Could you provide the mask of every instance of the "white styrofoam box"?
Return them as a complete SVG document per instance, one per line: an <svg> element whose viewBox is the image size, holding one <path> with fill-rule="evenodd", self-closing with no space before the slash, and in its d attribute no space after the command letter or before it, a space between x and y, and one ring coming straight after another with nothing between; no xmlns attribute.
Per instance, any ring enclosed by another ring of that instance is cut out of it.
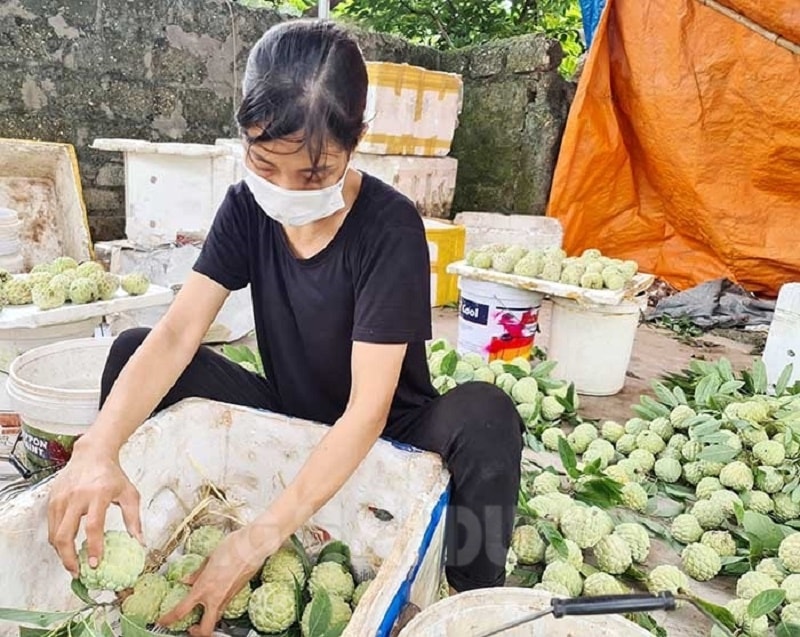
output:
<svg viewBox="0 0 800 637"><path fill-rule="evenodd" d="M791 364L792 370L788 380L788 386L792 386L795 382L800 381L800 283L794 282L783 285L779 291L762 358L766 367L768 381L771 391L786 367Z"/></svg>
<svg viewBox="0 0 800 637"><path fill-rule="evenodd" d="M120 275L134 271L145 272L152 282L173 289L179 288L185 281L200 253L201 247L191 244L144 249L134 246L129 240L96 243L96 250L108 264L109 271ZM254 321L250 286L229 295L204 339L206 343L230 342L242 338L254 329ZM109 323L114 334L130 327L140 326L153 327L167 311L167 306L119 314L110 318Z"/></svg>
<svg viewBox="0 0 800 637"><path fill-rule="evenodd" d="M391 155L379 155L356 152L353 157L352 166L357 169L362 170L380 179L390 185L413 201L422 216L448 219L451 211L455 190L458 161L452 157L426 157Z"/></svg>
<svg viewBox="0 0 800 637"><path fill-rule="evenodd" d="M520 244L529 249L562 246L563 238L563 229L559 220L551 217L517 214L510 215L494 212L473 212L468 211L458 213L453 222L466 228L466 251L492 243L509 244Z"/></svg>
<svg viewBox="0 0 800 637"><path fill-rule="evenodd" d="M161 548L198 500L198 491L210 481L238 505L234 512L246 524L263 512L296 476L330 427L269 412L200 399L188 399L155 415L139 428L121 450L120 459L123 470L139 492L144 540L148 548ZM439 456L379 440L339 492L316 513L298 535L313 556L320 547L319 536L341 540L349 546L355 571L362 577L376 576L355 611L343 637L386 637L407 600L423 609L437 602L444 549L443 535L450 477ZM70 590L70 577L47 540L47 507L52 481L46 481L0 505L0 607L58 611L74 610L83 604ZM117 506L108 508L106 529L124 529ZM18 627L0 621L0 637L17 636ZM86 536L82 527L75 541L81 543Z"/></svg>
<svg viewBox="0 0 800 637"><path fill-rule="evenodd" d="M463 105L463 83L461 75L431 70L407 64L367 61L369 81L365 118L369 127L359 146L360 152L385 155L445 156L449 154L454 134Z"/></svg>
<svg viewBox="0 0 800 637"><path fill-rule="evenodd" d="M60 256L70 256L81 262L92 258L92 246L85 206L83 200L77 157L73 146L67 144L8 139L0 139L0 207L14 209L22 223L18 230L22 263L15 259L3 257L3 266L26 272L36 264L46 262Z"/></svg>
<svg viewBox="0 0 800 637"><path fill-rule="evenodd" d="M96 139L92 145L94 149L123 152L125 164L126 215L126 238L138 246L151 247L174 243L180 235L205 236L229 185L234 182L234 161L227 149L215 145L172 143L158 143L129 139Z"/></svg>

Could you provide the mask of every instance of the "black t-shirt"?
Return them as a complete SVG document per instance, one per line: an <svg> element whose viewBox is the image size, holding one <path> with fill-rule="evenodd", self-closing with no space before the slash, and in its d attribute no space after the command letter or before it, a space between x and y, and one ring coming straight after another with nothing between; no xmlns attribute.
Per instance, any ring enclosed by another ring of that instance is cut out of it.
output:
<svg viewBox="0 0 800 637"><path fill-rule="evenodd" d="M232 291L251 285L257 343L267 377L279 395L281 413L329 424L334 423L344 411L350 395L352 341L409 344L388 420L393 422L437 395L431 384L425 353L425 341L431 338L430 265L424 225L412 201L377 178L365 173L357 200L332 241L322 251L308 259L298 259L291 252L282 227L261 210L244 182L231 186L216 215L194 269Z"/></svg>

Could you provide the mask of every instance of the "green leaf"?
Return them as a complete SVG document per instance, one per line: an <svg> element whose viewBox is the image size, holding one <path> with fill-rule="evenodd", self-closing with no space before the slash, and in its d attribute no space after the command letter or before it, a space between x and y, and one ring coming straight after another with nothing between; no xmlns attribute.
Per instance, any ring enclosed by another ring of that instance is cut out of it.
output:
<svg viewBox="0 0 800 637"><path fill-rule="evenodd" d="M775 637L800 637L800 625L796 624L789 624L785 622L781 621L775 628Z"/></svg>
<svg viewBox="0 0 800 637"><path fill-rule="evenodd" d="M546 520L540 519L536 521L535 525L539 531L545 538L548 544L552 545L561 556L566 558L568 555L568 550L564 539L554 524Z"/></svg>
<svg viewBox="0 0 800 637"><path fill-rule="evenodd" d="M592 478L581 484L575 495L575 499L604 509L616 506L621 503L621 491L622 485L609 478Z"/></svg>
<svg viewBox="0 0 800 637"><path fill-rule="evenodd" d="M576 479L581 475L577 468L577 461L575 452L564 437L559 437L558 446L559 456L567 474L573 479Z"/></svg>
<svg viewBox="0 0 800 637"><path fill-rule="evenodd" d="M702 612L724 631L726 635L733 637L733 633L736 629L736 623L731 613L725 608L707 601L703 599L690 594L687 595L701 612Z"/></svg>
<svg viewBox="0 0 800 637"><path fill-rule="evenodd" d="M637 416L646 420L653 420L658 417L657 413L641 405L632 405L631 408L632 410Z"/></svg>
<svg viewBox="0 0 800 637"><path fill-rule="evenodd" d="M763 395L767 393L768 386L767 371L765 364L761 357L756 357L752 365L752 387L755 394Z"/></svg>
<svg viewBox="0 0 800 637"><path fill-rule="evenodd" d="M314 597L314 601L309 614L308 626L309 628L308 637L323 637L330 627L332 615L332 606L327 592L323 590L319 590Z"/></svg>
<svg viewBox="0 0 800 637"><path fill-rule="evenodd" d="M511 374L514 378L518 380L528 376L527 372L516 365L507 363L503 365L504 372Z"/></svg>
<svg viewBox="0 0 800 637"><path fill-rule="evenodd" d="M46 612L32 611L8 608L0 608L0 621L5 621L32 625L46 628L58 623L63 622L74 616L76 612Z"/></svg>
<svg viewBox="0 0 800 637"><path fill-rule="evenodd" d="M718 360L716 365L716 369L723 381L731 381L735 379L732 366L729 360L723 357Z"/></svg>
<svg viewBox="0 0 800 637"><path fill-rule="evenodd" d="M302 543L294 533L290 538L290 540L303 565L306 576L310 574L312 567L311 561Z"/></svg>
<svg viewBox="0 0 800 637"><path fill-rule="evenodd" d="M786 534L768 516L749 510L744 512L743 519L743 528L751 543L751 549L754 543L768 551L776 550Z"/></svg>
<svg viewBox="0 0 800 637"><path fill-rule="evenodd" d="M663 483L663 488L664 492L673 497L676 497L681 499L692 498L695 496L695 490L686 486L678 484Z"/></svg>
<svg viewBox="0 0 800 637"><path fill-rule="evenodd" d="M100 628L102 637L116 637L111 626L105 621L100 623Z"/></svg>
<svg viewBox="0 0 800 637"><path fill-rule="evenodd" d="M431 353L445 349L448 347L446 340L442 339L437 339L430 345L430 351Z"/></svg>
<svg viewBox="0 0 800 637"><path fill-rule="evenodd" d="M538 379L543 378L549 377L550 375L557 365L557 361L543 361L534 367L531 372L530 375Z"/></svg>
<svg viewBox="0 0 800 637"><path fill-rule="evenodd" d="M351 563L351 553L349 547L341 541L335 540L325 545L320 552L317 558L317 563L321 563L327 561L334 561L349 567Z"/></svg>
<svg viewBox="0 0 800 637"><path fill-rule="evenodd" d="M651 385L656 396L660 402L671 407L676 407L679 403L671 391L662 383L658 381L653 381Z"/></svg>
<svg viewBox="0 0 800 637"><path fill-rule="evenodd" d="M722 384L718 391L720 394L727 395L731 395L735 393L740 389L746 385L743 381L734 380L730 380Z"/></svg>
<svg viewBox="0 0 800 637"><path fill-rule="evenodd" d="M711 445L699 453L697 459L712 462L728 463L739 455L739 452L726 445Z"/></svg>
<svg viewBox="0 0 800 637"><path fill-rule="evenodd" d="M690 438L695 439L700 439L705 436L715 433L721 429L721 423L714 420L710 420L700 424L690 427L689 431L690 433Z"/></svg>
<svg viewBox="0 0 800 637"><path fill-rule="evenodd" d="M681 387L677 386L673 390L673 394L679 405L688 405L688 399L685 393Z"/></svg>
<svg viewBox="0 0 800 637"><path fill-rule="evenodd" d="M669 417L671 410L667 407L657 402L648 396L644 395L640 397L641 404L649 409L655 413L659 416L664 417Z"/></svg>
<svg viewBox="0 0 800 637"><path fill-rule="evenodd" d="M456 350L450 350L443 358L441 364L440 370L441 375L446 375L451 376L455 370L459 358Z"/></svg>
<svg viewBox="0 0 800 637"><path fill-rule="evenodd" d="M746 557L728 557L722 558L723 562L722 571L725 574L738 576L750 571L749 559Z"/></svg>
<svg viewBox="0 0 800 637"><path fill-rule="evenodd" d="M696 405L701 406L707 405L710 398L717 393L721 384L721 378L715 373L706 376L700 381L695 389L695 401Z"/></svg>
<svg viewBox="0 0 800 637"><path fill-rule="evenodd" d="M775 396L781 396L785 393L790 379L793 371L793 364L790 363L784 368L779 377L775 385Z"/></svg>
<svg viewBox="0 0 800 637"><path fill-rule="evenodd" d="M757 618L769 614L780 606L786 598L786 592L782 589L769 589L761 592L751 599L748 605L747 612L750 617Z"/></svg>
<svg viewBox="0 0 800 637"><path fill-rule="evenodd" d="M72 580L71 585L71 589L74 594L82 601L87 604L91 605L95 605L98 603L90 596L86 587L78 578Z"/></svg>

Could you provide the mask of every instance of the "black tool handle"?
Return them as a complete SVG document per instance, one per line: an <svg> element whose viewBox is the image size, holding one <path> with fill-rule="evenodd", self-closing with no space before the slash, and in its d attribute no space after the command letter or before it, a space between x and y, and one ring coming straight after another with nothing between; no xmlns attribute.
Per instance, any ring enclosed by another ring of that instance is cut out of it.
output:
<svg viewBox="0 0 800 637"><path fill-rule="evenodd" d="M596 615L644 612L660 610L674 610L677 602L670 592L664 592L656 595L643 594L597 596L580 598L552 599L553 615L557 618L574 615Z"/></svg>

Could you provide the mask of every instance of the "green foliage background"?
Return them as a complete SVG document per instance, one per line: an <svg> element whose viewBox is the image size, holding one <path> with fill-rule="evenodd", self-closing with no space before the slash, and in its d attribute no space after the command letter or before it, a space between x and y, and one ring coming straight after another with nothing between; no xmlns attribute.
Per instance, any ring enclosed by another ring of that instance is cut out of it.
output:
<svg viewBox="0 0 800 637"><path fill-rule="evenodd" d="M574 75L579 57L584 50L582 39L582 21L578 0L331 0L332 15L379 32L399 35L412 42L429 46L442 50L449 50L472 46L499 39L530 33L543 33L560 41L566 55L561 67L561 73L567 77ZM297 16L316 14L317 3L312 0L238 0L242 5L274 8L285 14Z"/></svg>

